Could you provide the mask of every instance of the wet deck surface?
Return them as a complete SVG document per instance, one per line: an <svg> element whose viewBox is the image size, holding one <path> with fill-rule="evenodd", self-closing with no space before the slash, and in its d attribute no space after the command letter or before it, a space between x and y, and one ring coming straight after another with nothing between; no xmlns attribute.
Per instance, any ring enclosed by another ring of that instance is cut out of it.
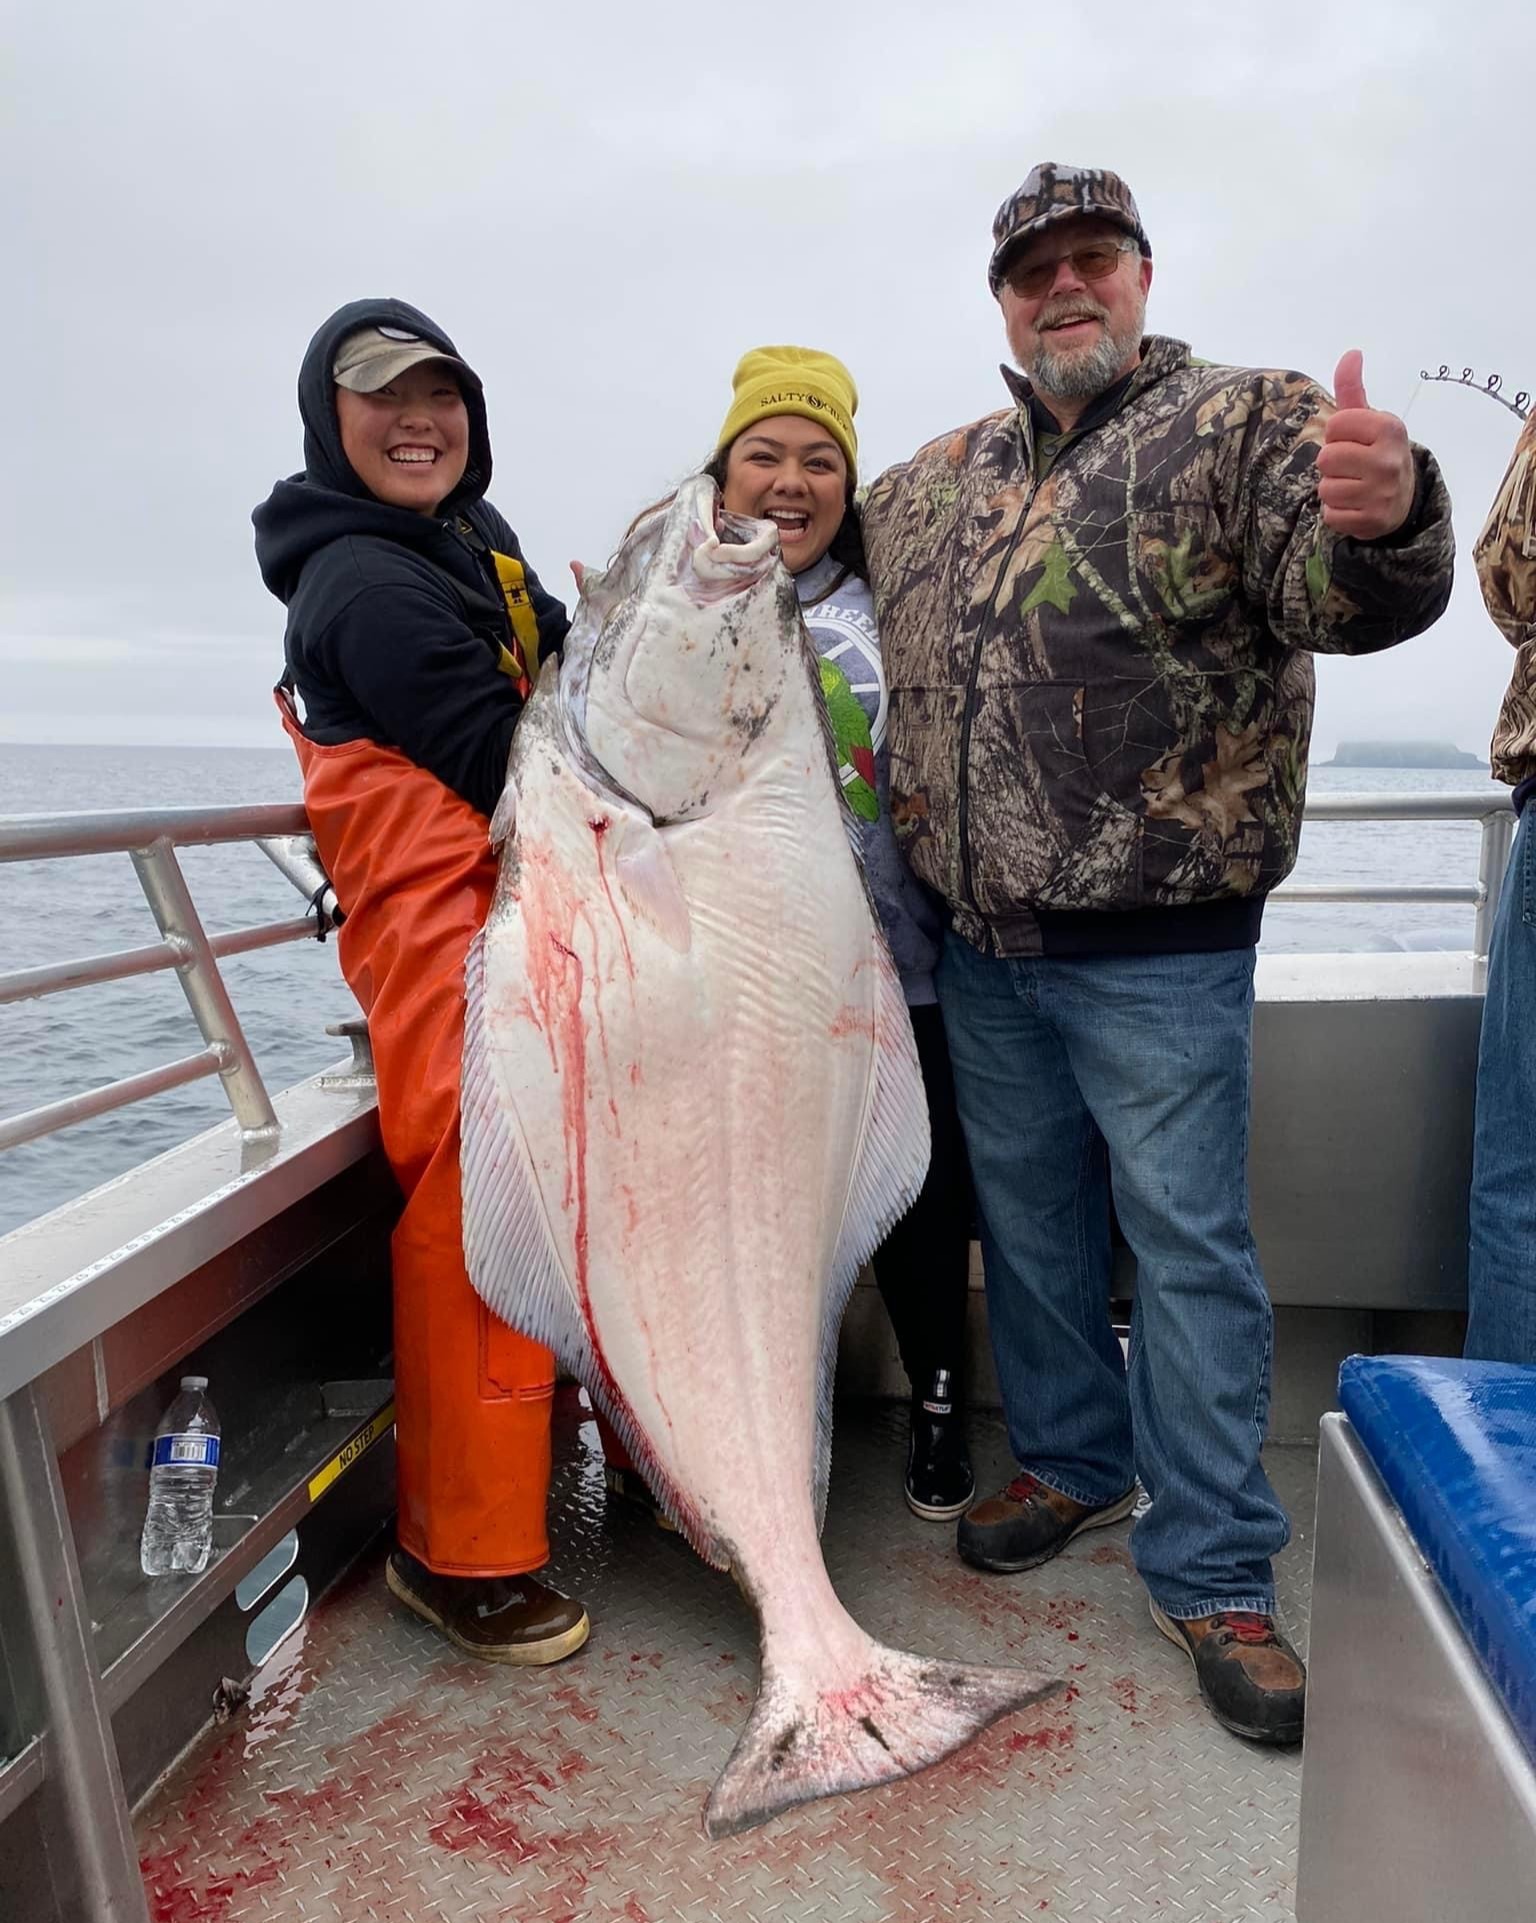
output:
<svg viewBox="0 0 1536 1923"><path fill-rule="evenodd" d="M887 1643L975 1662L1018 1662L1071 1680L1067 1696L996 1725L962 1753L907 1782L798 1809L764 1829L710 1844L698 1827L704 1800L746 1717L757 1677L755 1622L730 1580L703 1567L681 1541L604 1495L595 1430L568 1404L557 1440L554 1579L589 1604L595 1627L587 1649L552 1671L507 1670L467 1660L388 1598L376 1556L321 1605L260 1678L249 1711L195 1747L139 1814L138 1831L154 1923L466 1923L729 1922L898 1923L1057 1916L1078 1923L1292 1923L1299 1757L1257 1750L1221 1733L1198 1704L1189 1663L1154 1630L1127 1555L1128 1524L1086 1536L1048 1567L1019 1577L985 1577L955 1560L952 1527L918 1522L900 1500L905 1411L857 1404L840 1411L825 1548L832 1578L855 1617ZM1281 1616L1304 1649L1316 1454L1277 1447L1268 1466L1296 1528L1281 1564ZM979 1416L972 1429L979 1477L994 1486L1011 1471L1000 1422Z"/></svg>

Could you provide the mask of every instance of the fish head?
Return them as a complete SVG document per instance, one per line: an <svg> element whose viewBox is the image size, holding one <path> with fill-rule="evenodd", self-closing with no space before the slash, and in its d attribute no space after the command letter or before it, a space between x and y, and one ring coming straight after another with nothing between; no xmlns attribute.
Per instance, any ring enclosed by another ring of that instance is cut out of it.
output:
<svg viewBox="0 0 1536 1923"><path fill-rule="evenodd" d="M772 524L724 512L716 482L701 474L636 524L608 569L584 577L580 605L565 648L569 675L561 678L568 726L610 782L660 823L701 818L739 784L751 750L772 726L789 674L805 674L807 644L794 585L780 561L778 532Z"/></svg>

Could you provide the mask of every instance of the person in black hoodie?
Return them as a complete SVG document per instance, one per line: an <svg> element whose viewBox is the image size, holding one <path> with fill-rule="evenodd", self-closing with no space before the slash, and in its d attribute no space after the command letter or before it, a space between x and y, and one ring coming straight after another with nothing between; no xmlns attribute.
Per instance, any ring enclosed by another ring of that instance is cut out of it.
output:
<svg viewBox="0 0 1536 1923"><path fill-rule="evenodd" d="M288 610L279 710L301 762L310 827L346 917L337 937L343 971L369 1020L384 1146L406 1200L393 1240L399 1541L386 1570L392 1593L471 1654L503 1663L550 1663L576 1651L589 1635L586 1611L531 1575L549 1559L545 1528L554 1370L549 1352L500 1323L475 1296L464 1270L459 1182L459 1084L465 955L487 912L497 873L487 823L502 789L513 731L541 659L561 646L567 616L525 564L513 531L485 498L492 461L481 382L440 327L403 301L355 301L329 317L312 339L298 378L305 470L277 484L253 516L262 579Z"/></svg>

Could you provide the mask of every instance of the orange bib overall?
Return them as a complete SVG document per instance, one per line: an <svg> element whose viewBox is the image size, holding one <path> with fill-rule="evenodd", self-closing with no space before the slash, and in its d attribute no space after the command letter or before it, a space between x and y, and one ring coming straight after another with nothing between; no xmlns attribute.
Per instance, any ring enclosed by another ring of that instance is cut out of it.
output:
<svg viewBox="0 0 1536 1923"><path fill-rule="evenodd" d="M549 1559L545 1524L554 1369L550 1352L501 1323L473 1292L463 1262L460 1184L460 1076L466 955L488 912L497 873L484 816L402 752L360 739L337 745L314 744L301 732L290 700L279 690L279 708L303 772L304 797L317 850L347 917L337 936L342 972L368 1019L384 1148L406 1202L393 1238L399 1540L407 1551L441 1574L474 1577L531 1572Z"/></svg>

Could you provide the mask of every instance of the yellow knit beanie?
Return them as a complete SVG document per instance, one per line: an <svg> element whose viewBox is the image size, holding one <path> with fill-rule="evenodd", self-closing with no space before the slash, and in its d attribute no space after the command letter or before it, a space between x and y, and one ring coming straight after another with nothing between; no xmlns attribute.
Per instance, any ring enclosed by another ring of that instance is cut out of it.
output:
<svg viewBox="0 0 1536 1923"><path fill-rule="evenodd" d="M717 440L717 450L723 450L749 426L769 416L794 414L821 424L845 453L851 483L857 470L857 438L853 420L858 400L856 385L847 367L833 355L797 346L783 345L752 349L739 360L733 379L733 400Z"/></svg>

